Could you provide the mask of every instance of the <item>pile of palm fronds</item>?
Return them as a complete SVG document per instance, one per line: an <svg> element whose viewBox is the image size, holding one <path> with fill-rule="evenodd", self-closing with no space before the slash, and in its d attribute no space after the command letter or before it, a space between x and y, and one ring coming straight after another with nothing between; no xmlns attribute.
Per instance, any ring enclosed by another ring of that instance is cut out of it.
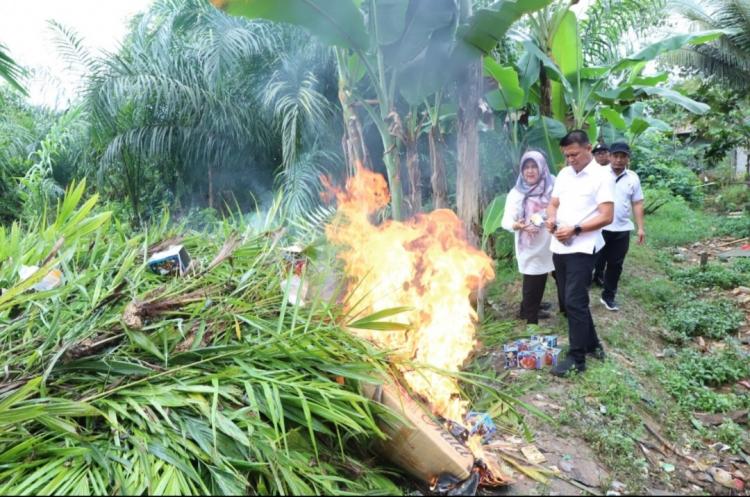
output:
<svg viewBox="0 0 750 497"><path fill-rule="evenodd" d="M383 472L369 466L357 450L382 435L375 421L377 407L359 394L359 381L376 381L387 365L382 353L340 329L347 318L324 300L313 298L303 307L287 304L281 236L276 226L252 227L238 218L202 233L173 229L167 220L138 234L96 208L94 197L81 205L84 186L71 187L55 212L43 214L35 226L0 228L0 331L0 494L228 494L396 493L400 491ZM177 235L197 264L186 277L163 277L149 272L146 262L149 254ZM54 267L63 271L64 284L48 292L30 289ZM18 273L21 264L42 266L32 277L20 283Z"/></svg>

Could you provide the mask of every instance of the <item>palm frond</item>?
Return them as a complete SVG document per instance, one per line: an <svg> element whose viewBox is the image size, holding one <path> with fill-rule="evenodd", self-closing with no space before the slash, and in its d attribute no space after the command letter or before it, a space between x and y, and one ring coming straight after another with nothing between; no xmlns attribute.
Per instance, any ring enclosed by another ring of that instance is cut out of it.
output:
<svg viewBox="0 0 750 497"><path fill-rule="evenodd" d="M663 60L702 74L707 77L714 77L736 88L746 88L750 72L750 0L721 0L709 2L701 0L673 0L672 5L675 10L699 29L725 29L733 32L711 43L688 48L667 56Z"/></svg>
<svg viewBox="0 0 750 497"><path fill-rule="evenodd" d="M27 92L20 82L21 78L25 75L25 72L10 56L6 45L0 43L0 77L10 84L14 88L26 96Z"/></svg>
<svg viewBox="0 0 750 497"><path fill-rule="evenodd" d="M663 13L668 0L596 0L586 12L586 18L581 24L581 29L583 44L583 51L588 63L597 65L609 63L623 55L623 41L631 34L642 34L648 30L658 26L664 22L664 17Z"/></svg>

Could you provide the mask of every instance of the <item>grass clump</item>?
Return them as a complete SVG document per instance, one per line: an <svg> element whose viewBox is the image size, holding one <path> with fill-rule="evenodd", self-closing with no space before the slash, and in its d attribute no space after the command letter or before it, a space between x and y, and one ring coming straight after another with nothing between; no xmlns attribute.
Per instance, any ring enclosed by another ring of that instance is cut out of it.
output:
<svg viewBox="0 0 750 497"><path fill-rule="evenodd" d="M731 301L724 299L717 299L713 300L689 300L678 306L668 309L665 315L665 322L669 339L678 342L684 342L695 336L704 336L716 339L723 339L735 332L744 321L744 316Z"/></svg>

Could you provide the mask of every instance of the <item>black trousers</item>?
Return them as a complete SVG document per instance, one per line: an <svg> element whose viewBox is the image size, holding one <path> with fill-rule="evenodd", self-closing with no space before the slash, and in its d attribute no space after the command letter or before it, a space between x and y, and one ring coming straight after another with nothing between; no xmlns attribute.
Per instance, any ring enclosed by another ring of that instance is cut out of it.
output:
<svg viewBox="0 0 750 497"><path fill-rule="evenodd" d="M596 350L600 345L589 307L589 295L588 291L591 284L591 276L596 257L594 254L575 253L571 254L553 254L553 261L555 269L558 292L558 296L567 314L570 346L569 355L577 364L585 363L585 354Z"/></svg>
<svg viewBox="0 0 750 497"><path fill-rule="evenodd" d="M602 296L605 300L613 300L616 294L620 277L622 273L624 261L629 248L630 238L630 231L617 232L611 231L602 231L605 242L604 248L598 253L594 271L594 278L604 281Z"/></svg>
<svg viewBox="0 0 750 497"><path fill-rule="evenodd" d="M539 275L531 275L523 274L522 299L520 313L520 317L526 320L528 324L538 324L538 315L540 310L540 306L546 285L547 277L547 273Z"/></svg>

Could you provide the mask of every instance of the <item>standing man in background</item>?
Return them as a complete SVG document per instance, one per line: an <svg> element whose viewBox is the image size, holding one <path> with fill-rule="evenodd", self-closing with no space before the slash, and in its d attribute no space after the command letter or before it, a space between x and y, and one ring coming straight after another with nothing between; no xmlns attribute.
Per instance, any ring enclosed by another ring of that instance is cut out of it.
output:
<svg viewBox="0 0 750 497"><path fill-rule="evenodd" d="M569 351L565 360L559 362L551 371L553 375L562 376L571 371L583 372L586 368L586 355L591 354L600 359L604 359L604 352L597 335L589 306L589 290L596 254L604 245L601 229L612 222L614 207L614 182L609 169L601 166L594 160L591 146L587 134L580 129L571 132L561 140L560 145L568 166L563 168L557 177L547 212L547 228L553 235L551 242L559 298L568 318Z"/></svg>
<svg viewBox="0 0 750 497"><path fill-rule="evenodd" d="M616 311L620 308L615 300L619 279L621 275L625 258L629 248L630 236L631 232L635 227L631 219L631 207L634 214L637 227L637 244L643 244L645 240L643 193L638 175L629 169L630 155L631 151L629 145L623 142L616 142L611 147L611 165L607 169L615 182L615 204L614 219L612 223L604 228L602 233L605 241L605 247L599 252L594 272L594 282L603 288L600 301L609 311Z"/></svg>
<svg viewBox="0 0 750 497"><path fill-rule="evenodd" d="M606 144L602 142L598 142L594 147L592 151L595 159L599 165L604 166L609 166L611 158L610 155L610 151Z"/></svg>

